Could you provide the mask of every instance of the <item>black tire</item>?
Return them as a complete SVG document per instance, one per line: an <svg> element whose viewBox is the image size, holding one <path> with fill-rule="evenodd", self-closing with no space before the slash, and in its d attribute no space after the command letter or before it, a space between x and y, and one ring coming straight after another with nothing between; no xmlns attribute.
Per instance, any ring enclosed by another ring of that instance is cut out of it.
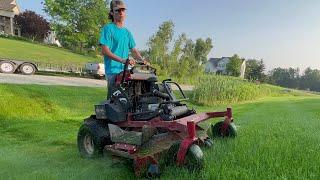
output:
<svg viewBox="0 0 320 180"><path fill-rule="evenodd" d="M81 156L85 158L94 158L102 156L105 145L112 144L112 143L107 125L99 122L95 119L89 118L80 128L78 134L77 142L78 144L78 148Z"/></svg>
<svg viewBox="0 0 320 180"><path fill-rule="evenodd" d="M214 137L229 137L233 138L237 136L237 131L235 126L234 123L230 123L227 128L225 134L223 134L222 129L223 124L224 122L222 121L215 124L216 125L211 125L212 135Z"/></svg>
<svg viewBox="0 0 320 180"><path fill-rule="evenodd" d="M192 144L189 148L185 158L185 167L190 171L197 171L203 168L204 163L203 154L203 153L199 146L195 144ZM166 156L166 160L165 161L166 165L172 165L176 163L177 155L180 146L180 142L176 142L178 143L174 143L169 149Z"/></svg>
<svg viewBox="0 0 320 180"><path fill-rule="evenodd" d="M96 79L104 79L106 77L104 75L96 74L95 74L92 76Z"/></svg>
<svg viewBox="0 0 320 180"><path fill-rule="evenodd" d="M168 151L167 151L165 159L165 164L168 165L174 165L176 162L177 155L180 145L181 142L174 142L176 143L172 144Z"/></svg>
<svg viewBox="0 0 320 180"><path fill-rule="evenodd" d="M204 165L203 153L201 149L198 145L194 144L192 144L189 148L186 157L186 165L189 171L198 171L202 169Z"/></svg>
<svg viewBox="0 0 320 180"><path fill-rule="evenodd" d="M209 148L213 146L214 142L213 139L212 139L208 137L208 138L204 140L204 145Z"/></svg>
<svg viewBox="0 0 320 180"><path fill-rule="evenodd" d="M20 65L19 69L22 74L27 75L32 75L36 72L36 68L33 64L29 63L22 63L24 64Z"/></svg>
<svg viewBox="0 0 320 180"><path fill-rule="evenodd" d="M12 62L8 61L1 61L0 64L0 71L1 73L5 73L10 74L15 72L16 68L14 64Z"/></svg>

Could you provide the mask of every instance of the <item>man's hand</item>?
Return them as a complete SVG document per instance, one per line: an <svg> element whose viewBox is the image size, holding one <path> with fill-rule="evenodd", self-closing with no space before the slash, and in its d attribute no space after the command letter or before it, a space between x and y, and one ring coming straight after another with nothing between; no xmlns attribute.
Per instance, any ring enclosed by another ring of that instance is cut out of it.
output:
<svg viewBox="0 0 320 180"><path fill-rule="evenodd" d="M143 60L143 63L146 65L150 66L150 62L146 60Z"/></svg>
<svg viewBox="0 0 320 180"><path fill-rule="evenodd" d="M136 61L133 59L129 59L129 63L132 67L133 66L136 64Z"/></svg>

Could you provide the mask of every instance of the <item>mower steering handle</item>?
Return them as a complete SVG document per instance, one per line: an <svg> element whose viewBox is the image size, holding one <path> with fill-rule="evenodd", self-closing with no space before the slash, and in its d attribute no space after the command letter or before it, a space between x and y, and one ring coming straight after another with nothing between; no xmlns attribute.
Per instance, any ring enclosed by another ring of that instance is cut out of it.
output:
<svg viewBox="0 0 320 180"><path fill-rule="evenodd" d="M123 83L125 78L126 72L128 70L130 59L129 58L127 59L126 60L124 67L123 74L122 78L121 83ZM143 65L147 66L149 65L145 65L143 61L136 61L137 63L138 64L142 66L145 66Z"/></svg>
<svg viewBox="0 0 320 180"><path fill-rule="evenodd" d="M123 83L125 78L126 72L128 68L130 59L128 58L125 63L124 69L123 72L122 80L121 81L121 85Z"/></svg>

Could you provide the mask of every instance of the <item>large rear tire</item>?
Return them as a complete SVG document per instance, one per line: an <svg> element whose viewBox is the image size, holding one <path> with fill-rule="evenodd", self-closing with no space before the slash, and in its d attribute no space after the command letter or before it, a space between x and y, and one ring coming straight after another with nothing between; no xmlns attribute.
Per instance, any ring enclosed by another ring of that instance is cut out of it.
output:
<svg viewBox="0 0 320 180"><path fill-rule="evenodd" d="M78 144L78 148L81 156L85 158L94 158L102 156L105 145L112 144L110 137L109 131L107 126L102 124L98 122L98 120L93 119L89 119L89 121L85 122L80 128L78 134L77 142Z"/></svg>
<svg viewBox="0 0 320 180"><path fill-rule="evenodd" d="M237 132L236 127L234 123L230 123L227 128L225 133L222 132L222 127L224 123L223 121L219 122L214 125L211 125L212 136L215 137L229 137L233 138L237 136Z"/></svg>

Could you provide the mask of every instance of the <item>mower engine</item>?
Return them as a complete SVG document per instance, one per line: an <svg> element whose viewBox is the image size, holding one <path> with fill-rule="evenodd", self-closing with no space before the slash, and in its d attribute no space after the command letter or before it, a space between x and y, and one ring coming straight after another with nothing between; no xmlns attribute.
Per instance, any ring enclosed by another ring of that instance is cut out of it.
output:
<svg viewBox="0 0 320 180"><path fill-rule="evenodd" d="M156 70L149 66L135 66L129 71L125 71L116 77L116 87L113 91L111 99L99 105L96 105L96 115L97 119L107 119L114 123L119 122L126 121L126 114L130 113L134 121L147 121L158 116L160 116L165 121L170 121L190 115L195 113L195 111L188 108L187 105L181 103L182 100L187 100L187 99L180 87L177 83L173 82L169 79L165 80L161 83L157 82ZM177 100L172 90L171 86L172 84L176 85L184 98Z"/></svg>

